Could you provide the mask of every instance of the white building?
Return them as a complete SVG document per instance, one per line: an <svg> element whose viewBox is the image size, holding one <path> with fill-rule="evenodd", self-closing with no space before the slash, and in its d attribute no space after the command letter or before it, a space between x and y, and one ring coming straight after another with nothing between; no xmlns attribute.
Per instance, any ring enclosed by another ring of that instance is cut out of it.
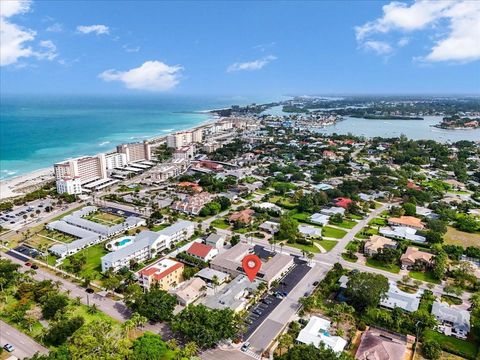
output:
<svg viewBox="0 0 480 360"><path fill-rule="evenodd" d="M145 160L151 160L151 145L146 141L141 142L122 144L117 146L117 152L122 153L126 155L127 163L130 163Z"/></svg>
<svg viewBox="0 0 480 360"><path fill-rule="evenodd" d="M329 333L331 322L325 319L316 316L312 316L309 321L307 325L301 330L296 340L296 341L307 345L311 344L318 348L321 343L326 347L332 349L335 353L339 353L343 351L347 344L346 340L338 336L334 336Z"/></svg>
<svg viewBox="0 0 480 360"><path fill-rule="evenodd" d="M64 178L57 180L56 181L57 194L62 194L66 193L70 195L78 194L82 194L81 181L79 177L73 177L65 176Z"/></svg>
<svg viewBox="0 0 480 360"><path fill-rule="evenodd" d="M55 180L61 180L66 177L76 177L80 179L81 184L83 184L90 181L107 178L105 154L102 153L95 156L82 157L68 160L54 164Z"/></svg>
<svg viewBox="0 0 480 360"><path fill-rule="evenodd" d="M107 170L110 171L117 168L123 168L127 166L128 165L127 156L125 153L119 153L115 152L113 153L107 154L105 155L106 165Z"/></svg>
<svg viewBox="0 0 480 360"><path fill-rule="evenodd" d="M315 213L311 215L310 220L311 222L324 226L328 224L329 222L329 218L331 218L327 215L318 213Z"/></svg>
<svg viewBox="0 0 480 360"><path fill-rule="evenodd" d="M195 145L191 144L191 145L181 147L176 149L173 154L173 158L176 159L180 159L191 160L194 158L195 152Z"/></svg>
<svg viewBox="0 0 480 360"><path fill-rule="evenodd" d="M101 260L102 267L102 271L106 271L111 268L116 271L124 267L128 267L131 260L138 262L142 262L154 258L162 251L170 248L172 244L188 239L194 234L195 227L195 223L185 220L181 220L166 228L158 232L148 231L143 231L136 236L133 241L127 246L103 256Z"/></svg>

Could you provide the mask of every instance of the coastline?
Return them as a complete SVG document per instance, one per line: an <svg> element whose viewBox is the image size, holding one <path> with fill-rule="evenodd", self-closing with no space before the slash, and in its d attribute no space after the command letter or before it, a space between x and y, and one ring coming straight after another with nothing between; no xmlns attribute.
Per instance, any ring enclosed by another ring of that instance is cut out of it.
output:
<svg viewBox="0 0 480 360"><path fill-rule="evenodd" d="M51 167L38 169L33 171L15 176L10 178L2 179L0 182L0 202L12 198L21 196L44 183L54 180L53 163ZM218 115L209 113L210 110L203 110L202 114L206 114L210 115L207 119L199 124L194 125L181 130L170 131L167 133L150 137L149 136L146 140L154 144L165 141L167 136L178 131L184 131L200 129L215 123L221 119ZM115 151L115 147L105 151L105 153L110 153ZM67 160L68 159L64 159L60 161Z"/></svg>

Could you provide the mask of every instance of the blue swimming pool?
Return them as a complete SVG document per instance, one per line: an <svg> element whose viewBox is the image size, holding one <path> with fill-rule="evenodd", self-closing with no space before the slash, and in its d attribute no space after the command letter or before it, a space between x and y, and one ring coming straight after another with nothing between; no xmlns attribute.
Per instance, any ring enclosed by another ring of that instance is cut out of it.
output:
<svg viewBox="0 0 480 360"><path fill-rule="evenodd" d="M118 242L118 246L121 247L119 246L123 246L127 244L132 241L132 239L126 238Z"/></svg>

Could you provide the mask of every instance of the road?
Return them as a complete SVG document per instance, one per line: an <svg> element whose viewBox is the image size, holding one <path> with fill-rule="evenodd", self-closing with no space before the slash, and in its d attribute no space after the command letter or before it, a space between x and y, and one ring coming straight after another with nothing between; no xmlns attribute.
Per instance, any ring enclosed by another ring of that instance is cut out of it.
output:
<svg viewBox="0 0 480 360"><path fill-rule="evenodd" d="M27 357L31 357L37 352L44 354L48 354L48 349L47 349L33 340L33 339L11 326L0 320L0 343L2 347L6 344L12 344L16 349L10 354L15 356L20 359Z"/></svg>

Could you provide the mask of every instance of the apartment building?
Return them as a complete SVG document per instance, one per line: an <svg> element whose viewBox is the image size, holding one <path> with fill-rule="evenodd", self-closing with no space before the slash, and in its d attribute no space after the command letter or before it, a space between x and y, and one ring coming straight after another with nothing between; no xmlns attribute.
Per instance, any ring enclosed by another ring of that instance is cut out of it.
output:
<svg viewBox="0 0 480 360"><path fill-rule="evenodd" d="M171 148L179 148L190 145L193 143L201 143L203 140L203 129L195 129L190 131L183 131L174 133L167 136L167 146Z"/></svg>
<svg viewBox="0 0 480 360"><path fill-rule="evenodd" d="M105 154L106 166L107 171L112 171L113 169L126 167L128 165L127 156L125 153L119 153L115 152L113 153Z"/></svg>
<svg viewBox="0 0 480 360"><path fill-rule="evenodd" d="M56 181L57 193L62 194L66 193L71 195L80 194L81 194L82 190L80 177L75 177L65 176L65 177Z"/></svg>
<svg viewBox="0 0 480 360"><path fill-rule="evenodd" d="M131 143L117 145L117 153L122 153L126 155L127 163L137 162L138 161L151 160L152 156L151 155L151 145L146 141L141 142Z"/></svg>
<svg viewBox="0 0 480 360"><path fill-rule="evenodd" d="M67 177L75 177L80 179L81 184L94 180L107 178L105 154L102 153L95 156L90 156L71 159L54 164L55 180L61 180Z"/></svg>
<svg viewBox="0 0 480 360"><path fill-rule="evenodd" d="M184 267L183 263L170 259L164 258L141 270L137 274L138 280L140 284L145 290L149 290L154 284L158 284L159 288L166 291L177 286L184 280L182 275Z"/></svg>
<svg viewBox="0 0 480 360"><path fill-rule="evenodd" d="M163 250L170 248L171 245L183 240L188 239L194 234L195 227L195 223L185 220L177 222L170 226L158 232L148 231L143 231L136 236L130 244L116 251L110 253L102 257L101 261L102 267L102 271L106 271L111 268L116 271L124 267L128 267L131 261L142 262L153 258L159 254Z"/></svg>

